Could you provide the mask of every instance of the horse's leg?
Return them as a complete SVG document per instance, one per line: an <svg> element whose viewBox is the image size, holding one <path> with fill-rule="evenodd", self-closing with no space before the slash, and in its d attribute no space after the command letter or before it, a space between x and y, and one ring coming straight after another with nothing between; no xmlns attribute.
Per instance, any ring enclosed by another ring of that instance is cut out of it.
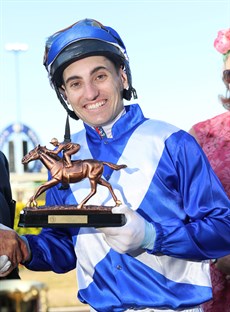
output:
<svg viewBox="0 0 230 312"><path fill-rule="evenodd" d="M91 190L90 194L83 200L82 201L79 205L78 203L77 209L82 209L83 205L94 195L96 194L97 187L97 183L95 179L88 179L90 180Z"/></svg>
<svg viewBox="0 0 230 312"><path fill-rule="evenodd" d="M28 204L26 205L29 205L30 208L32 204L34 207L38 207L37 206L36 198L39 196L48 189L55 185L57 185L60 181L55 179L51 179L40 186L35 193L29 200Z"/></svg>
<svg viewBox="0 0 230 312"><path fill-rule="evenodd" d="M110 183L101 178L99 178L98 182L97 180L98 184L99 184L108 188L116 204L116 206L117 206L121 205L121 201L117 199L117 198Z"/></svg>

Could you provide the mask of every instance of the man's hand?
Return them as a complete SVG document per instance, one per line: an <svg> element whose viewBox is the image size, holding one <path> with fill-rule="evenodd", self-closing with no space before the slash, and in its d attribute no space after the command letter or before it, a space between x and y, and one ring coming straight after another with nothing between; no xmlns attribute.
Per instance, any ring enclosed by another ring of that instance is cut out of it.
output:
<svg viewBox="0 0 230 312"><path fill-rule="evenodd" d="M112 209L112 213L116 214L117 213L121 213L125 214L126 220L126 224L121 227L113 227L99 228L98 230L104 234L104 238L107 243L111 247L116 251L120 253L128 253L136 250L141 247L141 248L152 249L154 245L155 239L155 229L153 225L149 223L140 215L136 212L126 206L120 206Z"/></svg>
<svg viewBox="0 0 230 312"><path fill-rule="evenodd" d="M15 231L1 224L0 225L0 277L6 276L7 275L20 263L25 261L29 259L29 250L27 245L25 241L21 238L18 235Z"/></svg>

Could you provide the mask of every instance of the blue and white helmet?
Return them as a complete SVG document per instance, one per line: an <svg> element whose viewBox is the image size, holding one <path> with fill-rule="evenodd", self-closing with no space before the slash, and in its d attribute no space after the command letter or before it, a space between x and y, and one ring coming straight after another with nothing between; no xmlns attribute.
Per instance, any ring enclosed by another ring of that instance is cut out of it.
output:
<svg viewBox="0 0 230 312"><path fill-rule="evenodd" d="M136 98L136 92L132 85L132 79L128 56L123 42L118 33L110 27L104 26L96 20L90 19L84 19L74 24L69 27L58 32L48 38L46 45L44 59L44 65L47 69L50 82L54 88L60 101L71 117L75 119L79 119L74 112L68 108L67 104L60 91L60 88L63 83L62 75L65 68L75 61L89 56L98 55L102 55L107 57L116 64L123 67L127 75L129 88L124 90L123 95L124 99L129 100L133 97Z"/></svg>

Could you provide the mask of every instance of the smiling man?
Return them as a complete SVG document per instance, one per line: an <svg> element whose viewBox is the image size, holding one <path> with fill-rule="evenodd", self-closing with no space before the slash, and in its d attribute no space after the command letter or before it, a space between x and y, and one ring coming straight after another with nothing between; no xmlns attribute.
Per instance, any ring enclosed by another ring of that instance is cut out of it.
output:
<svg viewBox="0 0 230 312"><path fill-rule="evenodd" d="M126 223L120 227L84 228L75 227L67 228L44 228L39 235L25 235L30 250L30 257L24 265L31 270L51 270L58 273L63 273L76 268L78 283L78 297L81 302L89 304L92 311L106 312L131 311L184 311L195 312L202 311L199 305L212 297L208 259L215 259L229 254L230 238L230 202L201 148L192 136L174 126L161 121L146 118L138 104L124 105L125 101L137 96L132 84L132 77L125 45L115 30L91 19L85 19L51 36L47 42L44 63L49 75L50 81L69 116L84 123L84 129L72 135L72 142L77 142L81 147L77 155L78 159L92 158L127 165L126 169L118 172L106 167L104 171L104 178L110 182L117 196L122 199L122 205L113 208L112 213L125 213ZM46 205L77 205L88 191L89 187L88 181L84 180L76 185L71 184L69 189L64 191L55 186L46 192ZM105 188L99 186L96 194L89 203L96 205L113 205L113 198Z"/></svg>
<svg viewBox="0 0 230 312"><path fill-rule="evenodd" d="M69 65L63 72L63 83L62 87L65 95L72 107L76 115L84 122L94 127L99 126L104 126L111 122L121 113L124 108L122 93L124 89L128 87L127 77L123 69L119 66L115 64L104 56L90 56L90 57L82 59Z"/></svg>

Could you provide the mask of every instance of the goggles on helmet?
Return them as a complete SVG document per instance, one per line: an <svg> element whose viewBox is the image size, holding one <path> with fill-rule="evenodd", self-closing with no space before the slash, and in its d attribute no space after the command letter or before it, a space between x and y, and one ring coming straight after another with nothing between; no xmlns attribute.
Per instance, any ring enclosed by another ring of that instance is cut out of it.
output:
<svg viewBox="0 0 230 312"><path fill-rule="evenodd" d="M123 97L128 100L130 100L133 94L136 99L136 90L132 86L132 80L128 57L124 43L116 31L110 27L104 26L98 21L91 19L84 19L56 33L49 37L46 43L44 58L44 65L47 69L50 81L54 88L57 94L59 99L71 117L78 119L73 111L70 111L60 93L59 88L62 84L62 75L65 68L73 62L86 57L96 55L102 55L108 57L110 60L123 67L127 75L129 87L129 89L124 91Z"/></svg>
<svg viewBox="0 0 230 312"><path fill-rule="evenodd" d="M57 57L63 50L67 46L74 42L86 39L91 39L100 40L106 42L115 46L120 50L124 58L128 59L128 58L124 44L117 32L111 28L103 26L102 24L94 20L90 19L85 19L76 23L65 29L55 33L55 34L48 38L46 45L46 51L44 59L44 64L48 71Z"/></svg>

